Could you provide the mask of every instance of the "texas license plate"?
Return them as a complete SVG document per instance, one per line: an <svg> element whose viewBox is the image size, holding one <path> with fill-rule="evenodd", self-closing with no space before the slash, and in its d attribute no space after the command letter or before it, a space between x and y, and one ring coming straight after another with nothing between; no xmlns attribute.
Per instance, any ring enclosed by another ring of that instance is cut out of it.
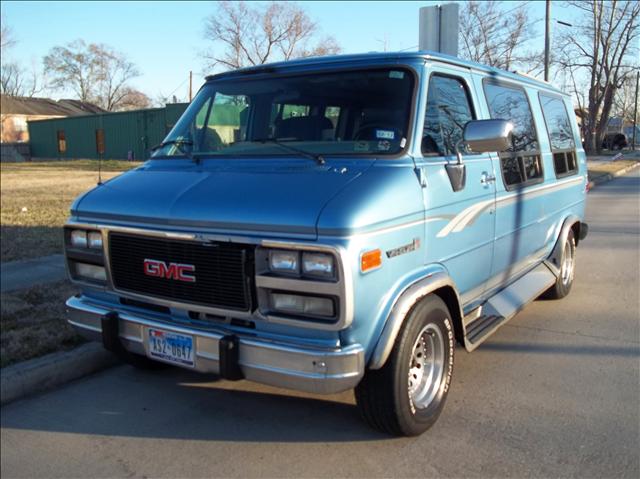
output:
<svg viewBox="0 0 640 479"><path fill-rule="evenodd" d="M148 329L148 337L149 353L151 357L170 362L177 363L184 366L194 366L194 357L193 338L187 335L171 332L155 329Z"/></svg>

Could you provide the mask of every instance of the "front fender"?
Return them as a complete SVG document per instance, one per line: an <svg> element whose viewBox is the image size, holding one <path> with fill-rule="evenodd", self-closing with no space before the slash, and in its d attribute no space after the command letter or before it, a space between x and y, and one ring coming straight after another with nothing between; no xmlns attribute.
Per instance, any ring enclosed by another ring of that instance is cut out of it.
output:
<svg viewBox="0 0 640 479"><path fill-rule="evenodd" d="M402 290L396 297L381 334L375 347L368 366L371 369L379 369L384 365L390 354L398 334L406 316L416 303L429 294L443 287L450 287L454 292L459 310L460 306L459 297L454 283L444 266L437 264L428 267L428 273ZM462 318L462 310L457 312Z"/></svg>

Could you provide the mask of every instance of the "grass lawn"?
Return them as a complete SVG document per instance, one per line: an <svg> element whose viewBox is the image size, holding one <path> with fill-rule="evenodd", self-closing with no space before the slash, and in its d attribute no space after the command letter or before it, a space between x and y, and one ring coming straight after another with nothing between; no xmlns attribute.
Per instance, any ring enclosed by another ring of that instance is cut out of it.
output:
<svg viewBox="0 0 640 479"><path fill-rule="evenodd" d="M71 203L81 193L95 186L97 179L97 160L77 160L75 161L61 161L22 163L3 163L0 167L1 212L0 216L1 238L1 262L49 255L62 252L62 238L61 227L68 217ZM135 162L108 160L102 163L102 179L106 180L140 164Z"/></svg>
<svg viewBox="0 0 640 479"><path fill-rule="evenodd" d="M38 286L30 289L1 294L0 345L0 367L4 367L17 362L37 357L63 349L70 349L82 343L83 339L67 324L65 316L65 301L78 290L66 280L51 284Z"/></svg>

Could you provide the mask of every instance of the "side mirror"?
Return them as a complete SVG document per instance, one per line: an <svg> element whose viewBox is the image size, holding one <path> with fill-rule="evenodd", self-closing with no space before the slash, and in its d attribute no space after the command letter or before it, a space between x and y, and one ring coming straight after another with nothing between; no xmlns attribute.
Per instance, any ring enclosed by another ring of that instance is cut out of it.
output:
<svg viewBox="0 0 640 479"><path fill-rule="evenodd" d="M491 119L487 120L473 120L466 123L463 133L463 141L470 150L477 153L492 152L501 152L507 150L511 145L511 138L514 127L512 123L508 121L500 119Z"/></svg>
<svg viewBox="0 0 640 479"><path fill-rule="evenodd" d="M457 163L452 163L445 165L446 170L448 175L454 192L464 189L466 181L466 168L462 161L462 154L460 150L464 145L470 150L477 153L492 152L499 152L507 150L512 144L512 134L514 127L512 123L508 121L499 119L491 119L487 120L474 120L467 122L464 128L462 140L456 145Z"/></svg>

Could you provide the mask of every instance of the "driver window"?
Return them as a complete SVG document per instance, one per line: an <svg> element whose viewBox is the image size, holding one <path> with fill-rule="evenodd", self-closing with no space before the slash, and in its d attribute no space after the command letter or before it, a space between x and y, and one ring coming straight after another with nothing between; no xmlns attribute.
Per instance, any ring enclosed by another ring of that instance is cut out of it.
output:
<svg viewBox="0 0 640 479"><path fill-rule="evenodd" d="M442 156L455 155L455 147L458 141L462 139L463 130L466 123L475 117L468 93L462 80L448 76L432 75L429 83L425 118L421 148L423 156Z"/></svg>
<svg viewBox="0 0 640 479"><path fill-rule="evenodd" d="M249 97L242 95L225 95L217 92L213 101L206 102L196 116L195 125L199 146L198 151L216 151L232 143L246 140L246 129L249 107Z"/></svg>

